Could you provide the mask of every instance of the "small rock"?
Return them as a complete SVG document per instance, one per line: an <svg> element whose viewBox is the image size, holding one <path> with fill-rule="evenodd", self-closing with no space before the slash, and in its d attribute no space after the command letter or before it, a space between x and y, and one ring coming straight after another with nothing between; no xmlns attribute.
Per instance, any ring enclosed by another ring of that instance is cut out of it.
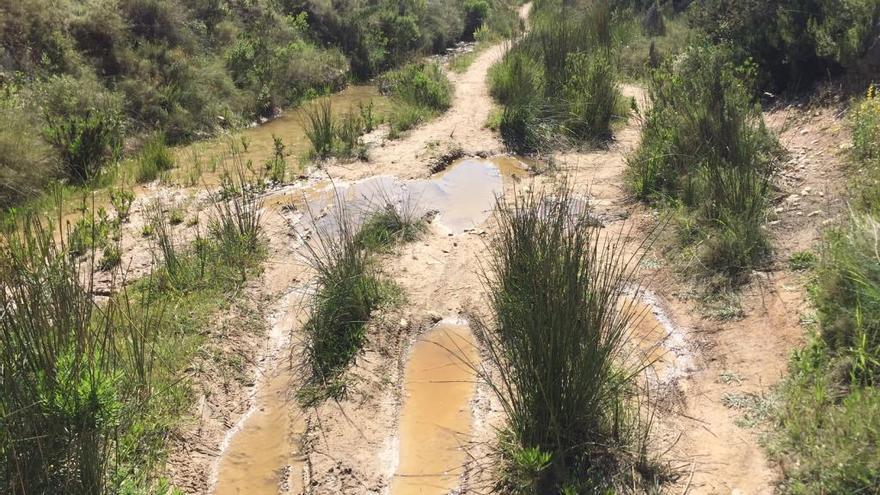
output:
<svg viewBox="0 0 880 495"><path fill-rule="evenodd" d="M806 135L808 133L808 129L803 129L800 131L800 135Z"/></svg>
<svg viewBox="0 0 880 495"><path fill-rule="evenodd" d="M800 196L796 194L792 194L785 199L786 202L791 203L796 203L799 201L800 197Z"/></svg>
<svg viewBox="0 0 880 495"><path fill-rule="evenodd" d="M823 213L821 210L816 210L811 212L806 216L811 217L812 217L820 215Z"/></svg>
<svg viewBox="0 0 880 495"><path fill-rule="evenodd" d="M399 327L401 328L405 328L409 326L409 324L408 320L402 318L398 323Z"/></svg>

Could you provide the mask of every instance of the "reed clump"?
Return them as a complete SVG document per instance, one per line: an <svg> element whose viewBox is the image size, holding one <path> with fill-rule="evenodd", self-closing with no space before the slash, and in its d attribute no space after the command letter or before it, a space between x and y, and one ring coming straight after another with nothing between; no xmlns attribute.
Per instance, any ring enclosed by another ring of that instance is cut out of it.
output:
<svg viewBox="0 0 880 495"><path fill-rule="evenodd" d="M496 211L498 232L490 242L487 285L494 321L476 325L478 338L485 344L494 373L483 373L503 405L508 425L502 436L500 454L504 464L498 490L510 493L580 493L612 489L623 481L631 486L633 469L650 477L644 445L648 427L637 410L638 388L635 379L643 367L626 357L630 328L641 316L634 306L637 281L633 270L638 255L628 254L620 238L605 240L596 221L579 205L566 185L557 190L517 194L513 200L499 199Z"/></svg>
<svg viewBox="0 0 880 495"><path fill-rule="evenodd" d="M567 2L543 2L536 6L532 30L514 45L499 63L492 67L489 75L490 93L505 106L499 126L504 143L512 150L519 153L527 153L564 146L596 145L611 139L614 123L627 117L629 110L619 88L614 52L621 39L610 2L599 0L584 8L569 6Z"/></svg>

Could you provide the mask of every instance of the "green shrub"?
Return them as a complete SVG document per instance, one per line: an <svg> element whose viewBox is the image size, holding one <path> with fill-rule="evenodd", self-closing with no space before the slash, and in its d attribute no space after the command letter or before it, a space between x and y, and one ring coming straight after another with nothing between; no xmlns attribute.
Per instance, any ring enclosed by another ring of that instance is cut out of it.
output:
<svg viewBox="0 0 880 495"><path fill-rule="evenodd" d="M542 144L541 136L538 132L539 123L537 114L538 110L534 106L527 104L509 105L504 107L499 123L499 128L502 140L509 149L518 154L529 154L537 151Z"/></svg>
<svg viewBox="0 0 880 495"><path fill-rule="evenodd" d="M495 212L499 230L491 241L488 286L494 326L477 325L477 333L497 374L486 377L507 412L507 442L521 460L501 469L528 472L524 483L536 489L524 493L575 493L606 492L622 486L632 487L640 478L635 474L634 465L646 460L642 441L645 430L633 408L634 378L640 368L623 357L630 327L639 317L627 288L635 282L620 239L601 240L599 224L582 208L577 208L571 190L566 185L557 190L518 195L511 201L500 198ZM516 486L499 486L499 492L510 493ZM518 476L509 474L503 478L514 482Z"/></svg>
<svg viewBox="0 0 880 495"><path fill-rule="evenodd" d="M104 209L100 208L97 213L87 211L76 222L72 227L68 226L66 241L66 247L69 254L75 257L84 255L93 249L106 247L112 226Z"/></svg>
<svg viewBox="0 0 880 495"><path fill-rule="evenodd" d="M691 24L713 41L730 45L739 61L754 60L760 69L760 87L773 91L800 86L841 71L866 72L872 70L866 55L876 34L875 25L880 16L880 4L874 1L854 0L785 0L774 2L755 0L732 2L721 0L709 0L697 4L691 11Z"/></svg>
<svg viewBox="0 0 880 495"><path fill-rule="evenodd" d="M483 25L487 18L491 7L487 0L467 0L465 3L464 38L474 40L474 33Z"/></svg>
<svg viewBox="0 0 880 495"><path fill-rule="evenodd" d="M669 66L655 73L651 91L653 105L647 115L640 146L628 160L629 181L636 196L652 202L671 202L680 204L695 237L684 241L700 246L698 255L701 267L735 279L750 272L770 251L763 228L770 175L781 148L764 126L760 109L752 101L746 84L741 79L741 70L727 62L726 53L716 49L692 49L673 67Z"/></svg>
<svg viewBox="0 0 880 495"><path fill-rule="evenodd" d="M507 105L522 104L532 100L543 92L543 72L533 62L525 51L513 49L501 61L490 68L488 76L491 95L502 104Z"/></svg>
<svg viewBox="0 0 880 495"><path fill-rule="evenodd" d="M38 195L50 180L58 176L55 151L40 137L38 120L16 100L4 101L0 97L0 208L5 208Z"/></svg>
<svg viewBox="0 0 880 495"><path fill-rule="evenodd" d="M451 106L452 98L452 85L437 63L413 63L386 75L383 83L393 97L409 105L420 107L436 111L445 111Z"/></svg>
<svg viewBox="0 0 880 495"><path fill-rule="evenodd" d="M95 178L106 164L115 159L121 147L122 133L119 117L90 110L85 117L54 118L50 120L46 132L47 138L57 149L61 156L66 176L71 180L82 183Z"/></svg>
<svg viewBox="0 0 880 495"><path fill-rule="evenodd" d="M121 253L117 244L108 244L103 250L102 256L98 261L98 269L104 271L109 271L121 264Z"/></svg>
<svg viewBox="0 0 880 495"><path fill-rule="evenodd" d="M131 207L134 201L135 197L133 192L129 190L112 188L109 191L110 200L111 204L115 210L117 215L116 219L118 223L126 223L130 217Z"/></svg>
<svg viewBox="0 0 880 495"><path fill-rule="evenodd" d="M815 267L817 262L817 256L811 251L799 251L792 254L789 258L788 264L790 269L796 271L803 271L811 269Z"/></svg>
<svg viewBox="0 0 880 495"><path fill-rule="evenodd" d="M374 252L387 249L398 243L406 243L415 241L428 229L424 219L416 217L412 205L405 201L401 204L395 204L388 200L383 207L378 209L369 215L355 236L355 242L363 248Z"/></svg>
<svg viewBox="0 0 880 495"><path fill-rule="evenodd" d="M394 139L398 138L401 134L428 120L434 113L430 110L419 106L403 103L397 105L389 117L389 123L390 127L389 138Z"/></svg>
<svg viewBox="0 0 880 495"><path fill-rule="evenodd" d="M569 136L579 141L605 141L612 137L612 123L615 118L624 116L628 110L623 102L623 98L617 86L615 69L607 57L600 53L589 56L583 53L569 54L566 64L571 75L563 86L563 96L568 113L562 125Z"/></svg>
<svg viewBox="0 0 880 495"><path fill-rule="evenodd" d="M337 144L337 155L344 157L350 157L354 155L359 147L359 139L364 130L364 125L358 114L349 109L349 111L341 116L335 130L335 136Z"/></svg>
<svg viewBox="0 0 880 495"><path fill-rule="evenodd" d="M150 334L139 326L156 322L143 319L140 304L126 301L124 296L115 297L102 307L91 298L91 273L72 260L55 241L52 232L35 219L23 219L17 228L0 242L4 288L0 301L5 309L0 320L0 370L4 377L0 399L0 462L2 487L10 493L104 493L113 491L110 473L120 473L119 461L131 459L121 443L138 415L150 402L151 376L143 370L153 361L146 340ZM136 362L144 364L140 369L128 365Z"/></svg>
<svg viewBox="0 0 880 495"><path fill-rule="evenodd" d="M273 156L267 160L265 167L269 177L269 180L276 183L281 183L285 182L287 163L286 165L285 152L285 146L281 138L273 135Z"/></svg>
<svg viewBox="0 0 880 495"><path fill-rule="evenodd" d="M499 127L504 141L513 151L529 153L544 147L554 147L567 144L595 144L611 138L614 120L626 117L629 111L625 106L617 84L617 72L611 53L618 41L618 22L613 18L611 5L605 0L594 2L582 9L554 3L540 4L531 31L489 71L490 94L506 106ZM539 121L541 130L532 129Z"/></svg>
<svg viewBox="0 0 880 495"><path fill-rule="evenodd" d="M163 134L156 134L150 138L145 142L137 159L138 163L136 182L141 183L153 181L160 177L161 174L174 168L175 162L171 151L165 143L165 139Z"/></svg>

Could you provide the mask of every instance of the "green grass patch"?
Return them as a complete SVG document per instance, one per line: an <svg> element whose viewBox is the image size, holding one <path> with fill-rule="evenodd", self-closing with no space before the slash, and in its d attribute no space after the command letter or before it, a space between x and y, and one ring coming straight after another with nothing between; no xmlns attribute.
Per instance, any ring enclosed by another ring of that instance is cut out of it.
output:
<svg viewBox="0 0 880 495"><path fill-rule="evenodd" d="M628 117L629 108L618 87L618 68L613 56L622 39L611 3L603 0L582 8L571 7L550 1L537 6L531 31L507 52L502 60L490 69L489 78L490 92L505 108L499 124L501 136L507 147L518 153L531 153L539 150L583 145L594 146L611 139L613 123Z"/></svg>
<svg viewBox="0 0 880 495"><path fill-rule="evenodd" d="M0 485L15 493L108 493L148 491L158 483L167 439L191 403L191 395L181 373L192 361L217 313L237 299L247 275L257 271L264 252L259 243L245 235L222 234L219 228L187 247L180 245L163 209L157 208L152 221L161 258L152 274L126 285L103 302L96 301L91 293L96 269L116 270L121 256L115 243L106 245L97 266L72 255L69 242L59 243L51 228L36 216L14 217L15 223L0 238L0 266L5 288L0 297L4 311L0 318L0 372L4 376L0 406ZM250 224L245 219L258 209L229 207L241 220L225 219L222 210L216 214L218 224ZM252 196L239 198L240 203L255 203ZM89 251L93 253L97 247L93 241ZM248 232L258 234L258 226Z"/></svg>

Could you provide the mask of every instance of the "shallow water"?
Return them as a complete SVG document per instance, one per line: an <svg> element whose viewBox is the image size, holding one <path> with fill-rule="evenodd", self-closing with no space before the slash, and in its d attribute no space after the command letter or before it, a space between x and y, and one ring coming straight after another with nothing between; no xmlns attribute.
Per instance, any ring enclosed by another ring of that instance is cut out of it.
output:
<svg viewBox="0 0 880 495"><path fill-rule="evenodd" d="M261 125L246 129L232 136L225 136L203 141L175 149L178 169L174 171L173 179L186 185L198 185L217 186L224 169L233 169L236 165L230 157L231 146L240 151L241 165L246 165L249 160L254 171L262 171L265 163L274 155L274 136L280 137L285 147L288 174L297 170L300 157L308 151L310 146L303 123L306 118L305 109L317 103L313 101L286 111L279 116ZM329 96L333 115L340 115L350 111L358 113L358 104L368 105L372 101L374 116L378 119L390 106L388 98L379 94L378 87L371 85L354 85ZM192 184L194 176L198 176L197 184Z"/></svg>
<svg viewBox="0 0 880 495"><path fill-rule="evenodd" d="M294 386L292 372L285 366L269 380L258 395L257 407L243 423L241 428L235 435L224 453L218 469L218 477L213 493L217 495L237 495L241 494L274 495L289 487L290 493L302 493L302 485L304 460L296 455L298 440L305 428L304 419L296 400L291 395Z"/></svg>
<svg viewBox="0 0 880 495"><path fill-rule="evenodd" d="M660 383L669 383L690 369L693 365L691 352L685 340L683 330L671 320L661 306L653 293L646 292L640 295L640 299L633 304L633 309L637 314L642 316L635 324L631 330L630 338L635 348L635 357L646 369L653 380Z"/></svg>
<svg viewBox="0 0 880 495"><path fill-rule="evenodd" d="M338 204L343 203L350 218L356 223L361 222L371 212L390 204L417 217L433 212L435 216L433 221L444 233L457 234L479 227L488 217L494 208L497 196L503 193L504 182L526 172L515 159L508 157L497 157L488 159L469 158L456 162L443 172L426 179L404 180L389 176L379 176L352 183L343 183L302 190L290 195L291 203L311 213L318 228L333 231L338 223Z"/></svg>
<svg viewBox="0 0 880 495"><path fill-rule="evenodd" d="M391 489L392 495L442 495L457 487L465 459L464 445L469 439L472 419L470 401L475 391L475 378L473 370L466 363L476 364L479 358L471 329L461 322L443 321L415 343L405 369L405 396L400 421L400 437L399 460Z"/></svg>

